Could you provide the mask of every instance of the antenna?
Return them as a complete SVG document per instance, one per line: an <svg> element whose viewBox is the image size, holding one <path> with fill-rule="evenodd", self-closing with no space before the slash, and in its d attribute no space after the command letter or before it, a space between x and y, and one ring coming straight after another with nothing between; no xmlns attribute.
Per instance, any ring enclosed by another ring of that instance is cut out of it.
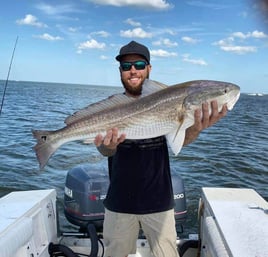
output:
<svg viewBox="0 0 268 257"><path fill-rule="evenodd" d="M15 51L18 39L18 36L17 36L14 47L12 54L11 60L10 63L8 72L7 77L4 88L4 91L2 97L0 112L0 117L1 115L3 106L6 92L7 87L10 73L12 64Z"/></svg>

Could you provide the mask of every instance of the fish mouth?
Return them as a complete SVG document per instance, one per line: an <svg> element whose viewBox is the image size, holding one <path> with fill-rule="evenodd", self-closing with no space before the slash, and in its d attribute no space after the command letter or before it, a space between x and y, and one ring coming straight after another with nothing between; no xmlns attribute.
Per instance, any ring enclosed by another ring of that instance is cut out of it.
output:
<svg viewBox="0 0 268 257"><path fill-rule="evenodd" d="M240 96L240 91L238 92L236 92L231 99L227 104L227 108L228 110L232 110L235 104L238 100Z"/></svg>

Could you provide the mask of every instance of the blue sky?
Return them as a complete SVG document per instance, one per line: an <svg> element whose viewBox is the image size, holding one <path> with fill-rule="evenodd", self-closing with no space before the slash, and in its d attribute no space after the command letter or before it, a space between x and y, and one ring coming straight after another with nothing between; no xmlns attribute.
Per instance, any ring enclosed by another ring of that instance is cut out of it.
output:
<svg viewBox="0 0 268 257"><path fill-rule="evenodd" d="M121 46L132 40L145 44L150 49L152 69L151 78L169 85L196 79L209 79L227 81L238 84L244 93L268 93L268 21L261 11L261 1L247 0L184 0L61 0L57 1L47 0L11 0L2 2L0 10L0 33L1 37L0 60L0 79L6 79L11 56L17 35L19 38L10 76L10 80L19 80L87 84L121 86L117 63L114 58L118 53Z"/></svg>

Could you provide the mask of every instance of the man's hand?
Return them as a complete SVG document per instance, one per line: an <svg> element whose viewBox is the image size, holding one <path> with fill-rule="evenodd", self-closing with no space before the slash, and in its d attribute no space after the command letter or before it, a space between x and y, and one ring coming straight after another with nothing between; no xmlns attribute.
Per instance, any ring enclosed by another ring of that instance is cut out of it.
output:
<svg viewBox="0 0 268 257"><path fill-rule="evenodd" d="M117 146L125 140L126 136L125 134L118 135L118 128L114 128L112 129L107 131L106 135L104 137L100 134L98 134L95 138L94 142L99 151L104 155L107 156L113 155L115 153Z"/></svg>
<svg viewBox="0 0 268 257"><path fill-rule="evenodd" d="M186 145L194 141L198 136L201 131L211 126L217 122L223 117L227 114L227 107L225 104L220 112L218 110L218 105L217 101L213 101L210 103L211 107L211 113L209 116L209 104L207 103L202 104L202 109L200 109L196 110L194 115L195 121L193 125L186 130L185 140L184 141L184 145Z"/></svg>

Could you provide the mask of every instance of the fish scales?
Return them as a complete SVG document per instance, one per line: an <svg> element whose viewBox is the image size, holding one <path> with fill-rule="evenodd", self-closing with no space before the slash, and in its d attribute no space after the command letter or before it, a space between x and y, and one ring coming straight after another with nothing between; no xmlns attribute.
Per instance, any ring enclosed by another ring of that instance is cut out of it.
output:
<svg viewBox="0 0 268 257"><path fill-rule="evenodd" d="M167 103L170 105L171 101L177 100L178 96L167 96L163 99L157 95L149 101L142 97L139 102L133 101L128 104L120 105L120 104L110 109L101 111L84 118L79 121L64 128L61 135L62 138L71 137L74 139L79 139L82 135L93 140L98 133L105 133L109 129L118 126L120 133L128 132L128 138L133 139L137 139L136 135L145 138L149 136L146 132L146 127L153 126L152 121L158 121L160 115L162 118L159 123L161 124L165 123L169 120L176 120L169 113L169 108L164 104ZM139 134L133 129L138 127ZM172 112L173 116L176 116L176 113ZM157 125L157 128L161 128L162 126Z"/></svg>

